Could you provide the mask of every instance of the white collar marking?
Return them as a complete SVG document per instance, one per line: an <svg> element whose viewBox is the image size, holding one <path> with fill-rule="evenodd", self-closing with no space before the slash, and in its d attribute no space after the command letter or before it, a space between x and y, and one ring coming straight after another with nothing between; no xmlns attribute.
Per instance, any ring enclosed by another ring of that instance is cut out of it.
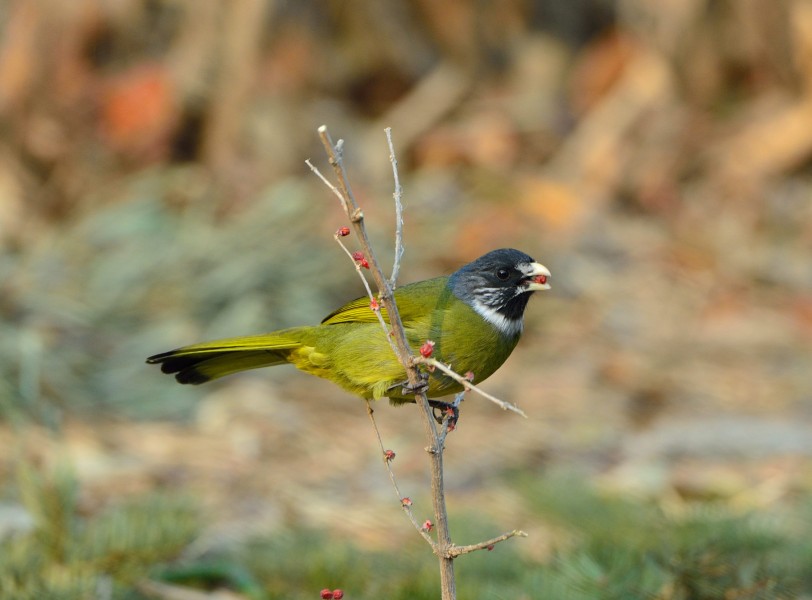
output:
<svg viewBox="0 0 812 600"><path fill-rule="evenodd" d="M506 317L493 308L486 305L474 299L473 306L474 310L489 323L502 333L508 336L515 336L521 333L523 329L523 319L513 320Z"/></svg>

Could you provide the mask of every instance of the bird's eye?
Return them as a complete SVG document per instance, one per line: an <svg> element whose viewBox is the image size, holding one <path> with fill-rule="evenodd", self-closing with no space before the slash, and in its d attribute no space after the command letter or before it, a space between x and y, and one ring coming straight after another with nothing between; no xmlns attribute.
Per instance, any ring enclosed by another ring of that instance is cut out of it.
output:
<svg viewBox="0 0 812 600"><path fill-rule="evenodd" d="M496 277L500 280L504 281L508 279L510 275L509 269L501 268L496 271Z"/></svg>

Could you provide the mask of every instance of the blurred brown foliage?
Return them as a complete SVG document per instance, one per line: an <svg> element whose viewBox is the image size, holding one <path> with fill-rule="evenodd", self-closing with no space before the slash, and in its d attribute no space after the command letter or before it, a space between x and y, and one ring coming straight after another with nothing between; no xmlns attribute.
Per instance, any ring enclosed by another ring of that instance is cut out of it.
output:
<svg viewBox="0 0 812 600"><path fill-rule="evenodd" d="M102 182L154 165L199 161L224 188L223 198L241 189L244 197L281 175L301 172L301 160L313 147L311 125L330 116L336 126L362 137L385 123L393 127L412 168L465 164L503 171L545 171L584 192L610 199L621 196L653 212L672 210L676 191L687 177L705 182L720 196L760 198L765 180L803 167L810 155L809 101L812 12L807 2L673 2L655 6L641 1L607 2L584 0L563 7L553 2L471 3L391 2L385 8L370 0L348 2L191 2L175 1L75 2L9 0L4 7L4 32L0 57L0 115L3 125L4 214L19 214L24 203L28 219L47 220L70 214ZM18 227L5 226L5 236L22 234ZM531 201L546 194L529 185ZM553 208L552 222L565 219Z"/></svg>

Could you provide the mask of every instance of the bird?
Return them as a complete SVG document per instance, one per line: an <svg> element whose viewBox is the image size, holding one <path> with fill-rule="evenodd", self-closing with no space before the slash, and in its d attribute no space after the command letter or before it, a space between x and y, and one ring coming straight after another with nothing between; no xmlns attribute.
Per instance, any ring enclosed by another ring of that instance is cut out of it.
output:
<svg viewBox="0 0 812 600"><path fill-rule="evenodd" d="M330 380L345 390L367 400L377 400L387 396L393 406L415 401L415 392L424 391L435 409L449 404L435 399L464 391L462 384L437 370L424 374L427 378L420 390L410 388L404 368L395 354L377 316L370 306L370 298L365 296L349 302L325 317L319 325L294 327L257 335L217 340L185 346L148 357L147 363L159 365L164 373L171 374L181 384L200 384L245 370L289 363L304 372ZM479 383L494 373L512 353L522 334L524 313L533 292L550 289L550 271L525 253L511 248L502 248L487 253L450 274L404 285L395 289L394 296L410 348L416 353L429 341L433 342L432 357ZM381 316L388 322L386 307L380 307Z"/></svg>

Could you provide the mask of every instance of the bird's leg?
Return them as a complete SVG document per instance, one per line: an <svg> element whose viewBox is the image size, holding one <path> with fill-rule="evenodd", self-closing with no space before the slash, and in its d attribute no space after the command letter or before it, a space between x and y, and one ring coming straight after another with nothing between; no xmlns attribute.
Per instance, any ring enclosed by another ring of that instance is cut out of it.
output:
<svg viewBox="0 0 812 600"><path fill-rule="evenodd" d="M459 417L459 410L457 402L447 402L429 399L428 401L433 410L433 415L437 423L442 424L447 416L449 420L449 424L455 426Z"/></svg>
<svg viewBox="0 0 812 600"><path fill-rule="evenodd" d="M407 381L401 384L401 394L405 396L418 395L416 394L424 393L428 390L429 386L427 374L421 372L419 375L419 380L417 384L413 385Z"/></svg>
<svg viewBox="0 0 812 600"><path fill-rule="evenodd" d="M427 392L429 387L428 378L428 374L420 372L418 384L414 385L407 381L401 384L401 394L404 396L415 396L421 393ZM442 423L444 417L442 413L450 407L450 403L429 399L428 402L433 410L433 416L438 423ZM441 412L438 416L437 412L438 408Z"/></svg>
<svg viewBox="0 0 812 600"><path fill-rule="evenodd" d="M429 404L434 410L434 417L437 422L441 424L447 417L448 421L448 431L453 431L456 427L460 415L459 406L464 398L465 393L464 391L457 394L453 402L446 402L435 400L429 400ZM436 413L437 409L440 409L440 414Z"/></svg>
<svg viewBox="0 0 812 600"><path fill-rule="evenodd" d="M437 423L442 424L445 418L448 417L452 431L458 420L459 416L459 403L462 401L464 393L459 393L453 402L448 402L432 399L428 399L429 404L433 410L433 415ZM401 394L405 396L415 395L426 392L429 386L428 381L428 374L420 372L419 377L419 381L417 385L413 385L408 382L401 383Z"/></svg>

